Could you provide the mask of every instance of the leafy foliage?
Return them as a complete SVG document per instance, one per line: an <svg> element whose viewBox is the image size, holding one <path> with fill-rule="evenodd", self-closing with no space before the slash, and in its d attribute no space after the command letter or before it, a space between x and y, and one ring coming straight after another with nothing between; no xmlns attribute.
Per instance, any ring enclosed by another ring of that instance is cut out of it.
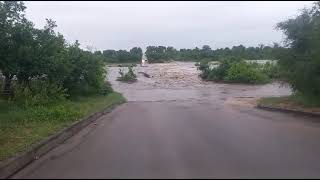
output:
<svg viewBox="0 0 320 180"><path fill-rule="evenodd" d="M134 72L132 67L128 67L128 71L126 73L121 69L119 69L119 73L120 75L117 79L118 81L133 82L137 80L137 77L135 73Z"/></svg>
<svg viewBox="0 0 320 180"><path fill-rule="evenodd" d="M253 65L245 62L243 61L239 61L241 62L233 63L231 66L227 71L227 74L225 78L224 79L228 82L242 83L257 84L267 83L269 81L268 76L261 71Z"/></svg>
<svg viewBox="0 0 320 180"><path fill-rule="evenodd" d="M95 54L99 55L105 62L114 63L123 63L132 62L136 62L136 63L141 61L143 54L142 49L139 47L133 47L130 51L122 50L117 51L115 50L104 50L103 52L99 51L96 51Z"/></svg>
<svg viewBox="0 0 320 180"><path fill-rule="evenodd" d="M306 96L314 97L320 101L320 29L320 2L315 2L312 8L308 9L303 9L297 17L278 23L277 28L283 31L286 36L286 46L289 48L281 54L280 53L281 58L279 62L280 66L284 72L283 75L286 81L289 82L294 90L304 94Z"/></svg>
<svg viewBox="0 0 320 180"><path fill-rule="evenodd" d="M277 63L273 63L267 62L266 64L262 65L262 72L267 75L270 79L281 79L282 77L282 73L280 67Z"/></svg>
<svg viewBox="0 0 320 180"><path fill-rule="evenodd" d="M45 81L41 80L35 80L37 81L32 81L28 86L24 86L18 85L14 88L15 92L14 93L15 95L13 100L27 107L29 106L42 105L52 104L58 102L64 101L68 95L66 94L66 90L54 84L51 84Z"/></svg>
<svg viewBox="0 0 320 180"><path fill-rule="evenodd" d="M273 46L267 46L261 45L258 47L250 47L246 48L246 47L242 45L236 46L231 47L233 48L221 48L213 50L210 46L204 45L201 49L197 47L193 49L183 49L177 50L173 47L157 46L148 46L146 52L146 56L150 63L157 62L164 62L172 60L183 61L199 61L203 60L208 61L216 61L222 59L234 57L251 60L264 59L276 59L279 52L283 51L284 48L275 43Z"/></svg>
<svg viewBox="0 0 320 180"><path fill-rule="evenodd" d="M0 1L0 71L4 77L3 92L13 96L11 99L27 102L27 104L35 104L48 102L50 98L55 99L61 99L59 97L95 94L101 93L102 89L106 89L104 82L105 76L105 71L103 65L103 58L98 53L94 53L80 49L78 41L73 44L68 44L60 33L55 32L56 24L54 20L46 19L47 23L44 28L40 29L35 28L32 22L26 19L24 12L26 8L23 2L17 1ZM135 55L140 50L134 49L132 51ZM45 85L43 89L39 88L37 84Z"/></svg>
<svg viewBox="0 0 320 180"><path fill-rule="evenodd" d="M199 69L199 70L203 72L199 76L203 79L217 81L222 81L225 79L223 78L227 76L228 71L230 68L233 62L237 61L241 61L240 60L233 58L229 58L221 60L220 64L216 67L211 68L208 61L201 61Z"/></svg>
<svg viewBox="0 0 320 180"><path fill-rule="evenodd" d="M242 60L235 58L229 58L222 60L218 66L216 67L210 67L208 63L209 62L204 62L200 63L200 65L199 69L201 72L200 77L205 80L218 81L228 82L233 83L246 83L253 84L266 83L269 81L269 77L267 75L258 64L250 63L248 63Z"/></svg>

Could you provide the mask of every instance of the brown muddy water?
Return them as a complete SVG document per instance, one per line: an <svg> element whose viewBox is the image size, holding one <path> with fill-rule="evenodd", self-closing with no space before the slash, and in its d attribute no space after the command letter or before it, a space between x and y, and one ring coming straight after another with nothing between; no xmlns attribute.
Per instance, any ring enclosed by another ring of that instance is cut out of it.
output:
<svg viewBox="0 0 320 180"><path fill-rule="evenodd" d="M283 85L279 83L272 83L264 85L253 85L231 84L227 84L202 81L199 75L200 71L196 67L194 62L170 62L172 63L154 64L148 64L144 67L138 66L133 68L138 77L138 81L130 84L122 82L116 81L116 79L119 75L119 68L126 70L128 68L119 67L108 67L108 79L115 90L121 93L126 97L128 101L211 101L222 102L234 104L249 104L255 103L256 98L268 96L282 96L291 94L291 90L287 85ZM138 72L143 72L149 74L151 78L148 78Z"/></svg>

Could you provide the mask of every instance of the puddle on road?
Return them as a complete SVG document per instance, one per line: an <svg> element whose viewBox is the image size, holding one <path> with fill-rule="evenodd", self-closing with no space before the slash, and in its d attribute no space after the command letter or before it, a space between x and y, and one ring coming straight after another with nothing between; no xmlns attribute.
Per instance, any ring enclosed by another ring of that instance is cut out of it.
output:
<svg viewBox="0 0 320 180"><path fill-rule="evenodd" d="M226 104L241 105L252 105L252 102L259 97L268 96L282 96L291 94L290 88L282 86L278 83L275 83L263 85L251 85L229 84L225 84L202 81L199 76L199 72L193 62L171 62L173 63L153 64L149 64L144 67L138 66L133 68L137 75L138 81L131 84L116 81L116 79L119 75L118 72L120 67L108 67L108 79L115 90L124 94L128 101L204 101L208 101L214 103L226 102ZM142 74L137 72L142 72L151 75L149 79ZM238 97L255 97L253 98L236 98Z"/></svg>

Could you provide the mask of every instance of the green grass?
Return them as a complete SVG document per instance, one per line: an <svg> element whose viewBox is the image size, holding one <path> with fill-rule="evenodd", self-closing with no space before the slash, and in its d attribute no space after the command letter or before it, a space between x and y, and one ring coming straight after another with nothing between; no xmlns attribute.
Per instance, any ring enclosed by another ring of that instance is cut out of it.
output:
<svg viewBox="0 0 320 180"><path fill-rule="evenodd" d="M6 159L16 154L16 153L28 150L35 143L55 133L74 122L93 113L100 111L114 104L120 103L125 101L124 97L118 93L112 93L106 96L99 96L81 97L63 102L58 103L47 106L27 107L19 106L13 103L9 103L3 100L0 100L0 160Z"/></svg>

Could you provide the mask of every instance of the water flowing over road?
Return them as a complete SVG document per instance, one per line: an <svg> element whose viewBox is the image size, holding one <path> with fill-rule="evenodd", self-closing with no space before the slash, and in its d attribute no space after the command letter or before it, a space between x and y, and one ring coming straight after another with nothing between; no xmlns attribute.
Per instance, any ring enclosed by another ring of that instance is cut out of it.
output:
<svg viewBox="0 0 320 180"><path fill-rule="evenodd" d="M275 83L264 85L219 84L211 82L204 82L199 79L197 68L191 63L174 62L163 64L148 64L146 68L138 66L134 69L138 75L138 82L130 84L116 81L118 74L119 67L110 67L108 78L112 84L114 89L124 94L128 101L97 121L97 125L91 125L18 173L12 178L307 178L320 177L319 155L320 149L320 124L318 119L300 115L260 110L254 107L257 98L265 96L277 96L288 95L292 92L288 87ZM143 72L149 74L149 78L137 72Z"/></svg>

